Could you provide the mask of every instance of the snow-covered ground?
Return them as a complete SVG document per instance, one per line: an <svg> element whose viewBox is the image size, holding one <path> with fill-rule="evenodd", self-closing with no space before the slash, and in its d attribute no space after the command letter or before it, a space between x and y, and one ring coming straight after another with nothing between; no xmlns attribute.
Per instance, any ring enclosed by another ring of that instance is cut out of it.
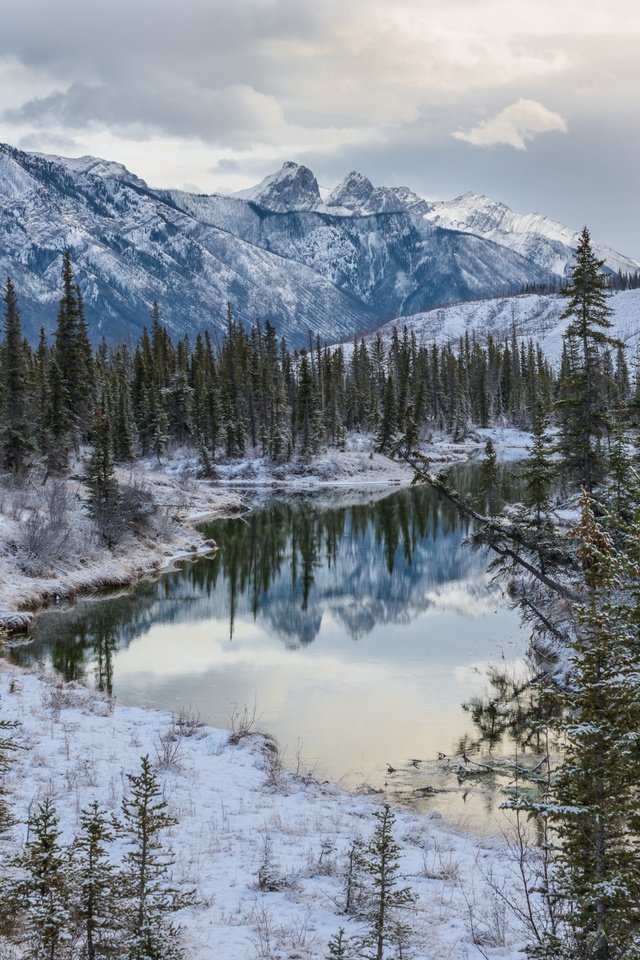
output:
<svg viewBox="0 0 640 960"><path fill-rule="evenodd" d="M413 471L406 465L374 452L374 437L369 434L351 434L345 451L327 450L310 459L297 458L285 464L275 464L262 456L218 463L214 481L197 479L199 460L193 451L174 450L159 463L150 460L138 463L133 470L118 470L119 482L141 484L154 498L160 510L147 531L126 537L112 552L98 542L93 534L81 500L84 495L80 481L70 479L65 486L63 520L68 530L68 539L58 555L37 559L30 556L27 535L30 526L40 527L52 518L47 512L47 492L32 483L17 489L0 487L0 628L26 629L33 610L43 605L62 602L83 594L125 586L171 565L177 560L196 556L215 548L193 525L203 519L241 511L254 504L257 490L281 489L300 490L352 490L388 487L412 482ZM500 460L512 460L524 457L530 438L527 433L509 428L473 431L464 443L454 443L444 434L432 434L423 447L435 469L479 457L488 438L492 438Z"/></svg>
<svg viewBox="0 0 640 960"><path fill-rule="evenodd" d="M63 842L72 840L79 811L93 801L118 815L127 774L139 772L140 758L147 754L158 771L165 796L179 823L169 833L175 857L174 880L197 892L198 904L179 913L189 960L323 960L329 938L344 926L349 937L363 928L343 913L343 877L345 854L354 837L369 838L376 824L373 815L381 800L375 796L356 796L317 782L301 768L297 775L284 772L272 740L253 733L232 746L225 731L177 722L171 715L145 709L122 707L82 687L36 676L0 660L0 717L20 720L19 738L24 748L16 753L7 782L14 811L20 819L3 846L7 855L18 851L25 836L25 821L32 803L51 797L60 816ZM502 840L473 837L454 831L434 812L428 818L397 808L394 834L401 847L401 884L411 886L418 899L404 918L414 932L408 955L421 960L468 960L476 955L511 960L520 955L525 937L499 891L518 897L517 865ZM257 874L268 846L278 890L268 892L258 889Z"/></svg>
<svg viewBox="0 0 640 960"><path fill-rule="evenodd" d="M95 538L83 504L81 483L72 479L65 481L61 508L59 499L52 503L53 487L51 483L45 488L27 483L18 488L0 487L0 628L22 629L28 626L32 610L46 604L62 602L83 593L126 586L145 576L170 566L177 560L196 556L215 547L194 528L193 523L205 517L235 512L245 507L237 492L197 483L183 473L136 469L119 472L119 481L140 483L154 497L159 509L147 530L137 535L128 535L111 552ZM50 542L43 539L47 525L52 527Z"/></svg>
<svg viewBox="0 0 640 960"><path fill-rule="evenodd" d="M419 346L436 343L443 344L455 341L466 334L475 335L483 344L490 334L498 343L510 338L514 329L519 342L531 339L540 345L544 353L551 362L558 363L562 352L563 337L568 321L559 319L568 302L561 295L529 294L518 296L501 297L455 304L408 316L400 317L365 335L364 339L369 342L379 333L388 350L394 326L401 334L405 326L410 334L415 334ZM628 347L629 360L633 357L640 342L640 289L615 292L609 299L608 304L612 310L612 335L622 340ZM346 343L342 345L348 358L351 354L352 344Z"/></svg>

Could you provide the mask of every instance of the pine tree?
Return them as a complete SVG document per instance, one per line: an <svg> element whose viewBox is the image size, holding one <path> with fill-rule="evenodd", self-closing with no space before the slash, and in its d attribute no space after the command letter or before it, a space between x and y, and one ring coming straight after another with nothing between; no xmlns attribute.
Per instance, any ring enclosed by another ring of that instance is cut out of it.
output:
<svg viewBox="0 0 640 960"><path fill-rule="evenodd" d="M128 775L129 793L122 805L123 827L129 848L124 860L127 894L125 917L127 954L128 960L179 960L183 955L180 945L179 931L170 920L170 914L192 903L193 895L179 892L171 884L172 852L163 839L164 832L178 821L170 813L147 755L141 759L140 773Z"/></svg>
<svg viewBox="0 0 640 960"><path fill-rule="evenodd" d="M18 722L0 718L0 837L14 825L15 821L9 803L6 782L7 775L11 769L11 759L19 747L15 734L19 726Z"/></svg>
<svg viewBox="0 0 640 960"><path fill-rule="evenodd" d="M89 429L93 415L94 396L93 391L93 363L80 291L74 280L70 251L64 252L62 276L63 291L59 306L55 335L55 358L58 366L62 389L63 418L70 445L77 446Z"/></svg>
<svg viewBox="0 0 640 960"><path fill-rule="evenodd" d="M27 418L27 374L20 320L15 289L10 278L7 278L4 297L5 309L5 322L4 326L5 338L0 369L2 376L2 384L0 397L2 418L0 432L0 465L14 473L19 473L25 465L33 446L30 437L30 430Z"/></svg>
<svg viewBox="0 0 640 960"><path fill-rule="evenodd" d="M490 507L495 507L497 501L499 486L499 475L497 461L497 455L492 440L489 438L486 442L484 450L484 457L480 466L481 485L483 494L487 497Z"/></svg>
<svg viewBox="0 0 640 960"><path fill-rule="evenodd" d="M340 928L337 934L332 937L327 946L328 951L326 955L326 960L350 960L354 955L352 951L352 946L347 939L344 928Z"/></svg>
<svg viewBox="0 0 640 960"><path fill-rule="evenodd" d="M538 405L535 416L534 427L532 433L532 444L524 467L523 474L526 483L525 504L534 511L536 523L541 524L549 509L549 497L556 471L555 467L550 457L550 442L545 430L545 418L542 406Z"/></svg>
<svg viewBox="0 0 640 960"><path fill-rule="evenodd" d="M397 933L394 929L398 909L406 908L415 902L415 896L409 887L399 887L399 847L393 836L393 829L395 818L388 804L385 804L381 810L375 812L374 816L378 823L366 852L366 866L369 882L369 891L368 902L364 915L371 925L367 941L370 945L371 951L368 955L373 960L383 960L386 945L392 942Z"/></svg>
<svg viewBox="0 0 640 960"><path fill-rule="evenodd" d="M120 491L115 475L111 452L112 444L110 423L103 408L96 417L93 440L93 449L87 467L84 479L88 492L87 509L105 542L110 548L114 546L122 532L122 524L120 514Z"/></svg>
<svg viewBox="0 0 640 960"><path fill-rule="evenodd" d="M592 250L589 232L585 226L581 235L569 284L564 292L569 302L561 318L569 320L564 336L573 354L572 360L565 369L560 386L560 397L556 406L562 429L560 448L565 469L590 492L603 477L605 457L602 442L608 428L608 412L601 368L601 348L606 345L618 346L619 342L605 332L613 326L609 318L612 311L607 302L608 290L607 279L601 271L605 261L598 260Z"/></svg>
<svg viewBox="0 0 640 960"><path fill-rule="evenodd" d="M638 956L640 949L640 802L637 786L640 776L638 733L640 726L640 697L637 680L638 575L636 558L617 552L612 540L595 518L593 500L584 492L581 503L581 518L575 531L582 574L582 602L575 607L576 629L569 654L567 675L560 692L563 713L556 726L567 744L560 770L552 787L551 803L539 805L560 840L556 852L554 896L564 902L569 934L560 956L577 960L611 960ZM557 943L550 943L545 956L556 956ZM637 554L638 525L634 524L633 549Z"/></svg>
<svg viewBox="0 0 640 960"><path fill-rule="evenodd" d="M80 830L72 847L73 863L73 922L78 934L76 947L82 960L96 960L115 956L118 952L122 934L120 880L109 857L108 846L114 839L115 832L107 816L95 801L80 814Z"/></svg>
<svg viewBox="0 0 640 960"><path fill-rule="evenodd" d="M11 899L20 916L20 923L17 929L18 940L23 944L23 957L35 960L60 960L71 958L68 859L66 852L59 843L60 833L57 814L53 802L47 798L28 819L28 837L24 852L16 861L15 865L22 877L16 884Z"/></svg>

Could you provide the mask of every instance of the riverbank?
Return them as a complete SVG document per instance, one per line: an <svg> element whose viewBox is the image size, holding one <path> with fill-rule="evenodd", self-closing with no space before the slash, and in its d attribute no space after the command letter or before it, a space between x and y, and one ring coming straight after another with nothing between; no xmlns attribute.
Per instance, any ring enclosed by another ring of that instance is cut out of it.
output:
<svg viewBox="0 0 640 960"><path fill-rule="evenodd" d="M187 476L147 470L137 467L133 470L118 470L118 481L136 484L157 507L143 530L127 535L111 550L100 542L93 531L84 506L84 491L78 479L50 482L43 488L35 484L0 488L0 628L12 633L27 630L35 611L46 606L68 602L80 596L128 586L147 576L169 568L177 561L197 557L216 548L194 526L204 518L230 515L246 508L239 492L196 482Z"/></svg>
<svg viewBox="0 0 640 960"><path fill-rule="evenodd" d="M119 814L127 774L138 772L141 756L149 755L172 813L179 820L168 835L175 857L173 883L196 891L198 904L179 913L186 955L192 960L231 960L291 958L325 960L328 940L343 926L349 938L363 933L366 928L343 911L346 856L354 837L370 838L381 801L375 796L356 796L315 780L301 766L296 776L283 770L274 742L236 721L236 735L199 725L197 718L175 716L148 709L124 707L84 687L38 676L0 660L0 717L20 720L19 741L24 748L12 756L8 798L18 822L2 846L8 856L18 852L25 836L25 820L34 803L49 797L56 805L64 844L73 839L79 812L94 800L113 815ZM524 934L499 893L518 898L517 866L503 841L468 836L449 827L436 812L426 817L397 808L394 835L399 845L400 886L410 886L417 899L409 918L402 916L410 931L405 953L423 960L465 960L479 949L483 956L511 960L521 956ZM258 877L267 855L272 889L262 889Z"/></svg>
<svg viewBox="0 0 640 960"><path fill-rule="evenodd" d="M215 548L194 526L204 518L217 518L247 509L247 501L240 490L305 490L325 488L379 488L409 484L414 476L410 468L375 452L372 435L350 435L346 451L329 450L309 459L296 458L286 464L275 464L262 457L217 463L213 480L198 479L199 462L193 451L173 451L160 462L140 461L134 468L117 470L119 483L136 485L158 507L143 530L129 534L111 551L95 537L83 504L85 493L78 478L49 484L45 489L31 482L18 488L0 487L0 628L13 633L27 631L34 612L45 606L68 602L80 596L125 587L170 567L178 560L196 557ZM486 440L491 437L501 460L517 459L525 454L529 435L512 429L477 430L463 443L453 443L447 436L435 436L423 447L436 469L480 457Z"/></svg>

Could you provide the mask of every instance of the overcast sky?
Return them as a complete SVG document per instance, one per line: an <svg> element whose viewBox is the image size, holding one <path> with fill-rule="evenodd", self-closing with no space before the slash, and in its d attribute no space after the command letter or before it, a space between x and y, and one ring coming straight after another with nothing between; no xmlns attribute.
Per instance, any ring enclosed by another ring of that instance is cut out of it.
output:
<svg viewBox="0 0 640 960"><path fill-rule="evenodd" d="M640 4L635 0L390 0L112 0L100 4L84 0L20 0L4 18L0 40L0 139L26 149L76 156L87 153L122 162L152 185L227 192L249 186L290 159L312 167L321 185L332 186L355 168L380 185L407 185L428 198L450 198L470 190L484 193L522 212L534 210L578 228L587 222L595 237L640 260Z"/></svg>

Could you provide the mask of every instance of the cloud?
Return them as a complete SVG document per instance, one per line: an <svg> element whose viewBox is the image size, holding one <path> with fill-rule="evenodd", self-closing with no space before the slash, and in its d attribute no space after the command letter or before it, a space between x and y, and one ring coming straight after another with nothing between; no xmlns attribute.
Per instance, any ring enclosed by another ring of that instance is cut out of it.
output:
<svg viewBox="0 0 640 960"><path fill-rule="evenodd" d="M567 132L567 124L564 118L547 108L537 100L521 99L506 107L491 119L484 121L467 131L456 131L451 135L455 138L477 146L489 147L501 144L507 145L519 150L526 150L527 144L538 134L546 132Z"/></svg>

